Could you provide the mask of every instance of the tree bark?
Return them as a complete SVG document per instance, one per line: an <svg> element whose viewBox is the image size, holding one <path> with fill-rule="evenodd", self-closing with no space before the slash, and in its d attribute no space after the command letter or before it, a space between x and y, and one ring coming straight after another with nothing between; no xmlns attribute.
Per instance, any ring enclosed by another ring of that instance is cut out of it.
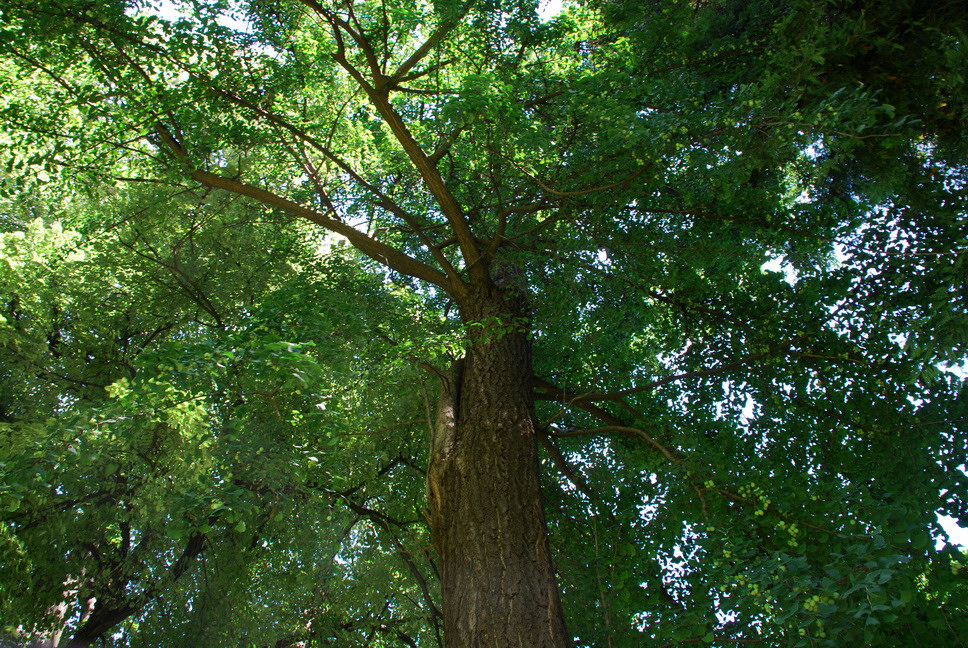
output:
<svg viewBox="0 0 968 648"><path fill-rule="evenodd" d="M428 515L433 541L440 558L445 640L448 648L562 648L569 645L550 553L539 485L538 455L532 389L531 349L525 300L516 291L478 286L459 305L471 339L464 359L455 363L450 378L444 381L432 437L427 489Z"/></svg>

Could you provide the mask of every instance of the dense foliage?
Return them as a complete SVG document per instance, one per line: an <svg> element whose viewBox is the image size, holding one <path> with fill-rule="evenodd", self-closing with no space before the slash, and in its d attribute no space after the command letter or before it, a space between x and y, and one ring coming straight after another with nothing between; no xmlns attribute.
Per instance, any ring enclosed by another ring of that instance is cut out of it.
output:
<svg viewBox="0 0 968 648"><path fill-rule="evenodd" d="M968 348L965 15L956 2L739 1L579 2L544 20L533 1L340 2L187 0L167 15L145 1L9 0L0 9L0 155L0 620L11 635L137 646L441 646L439 570L424 518L424 475L438 381L474 334L456 315L457 286L496 277L528 295L544 503L568 630L578 646L865 646L963 645L968 628L964 557L943 539L938 513L968 525L967 393L958 372Z"/></svg>

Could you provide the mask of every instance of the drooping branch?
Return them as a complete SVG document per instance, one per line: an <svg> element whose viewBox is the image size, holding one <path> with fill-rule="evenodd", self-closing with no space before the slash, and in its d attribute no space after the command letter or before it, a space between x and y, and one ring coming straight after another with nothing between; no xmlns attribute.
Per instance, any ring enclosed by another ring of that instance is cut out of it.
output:
<svg viewBox="0 0 968 648"><path fill-rule="evenodd" d="M717 643L750 644L761 643L765 639L755 638L730 638L716 637L713 641ZM696 637L694 638L678 640L673 642L663 644L658 648L672 648L679 645L696 643L707 644L709 643L705 637Z"/></svg>
<svg viewBox="0 0 968 648"><path fill-rule="evenodd" d="M529 172L520 165L516 164L512 161L515 167L539 187L544 192L559 198L578 197L607 191L624 186L647 171L651 165L644 165L632 173L616 181L603 185L573 190L559 190L551 187L533 174Z"/></svg>
<svg viewBox="0 0 968 648"><path fill-rule="evenodd" d="M407 550L391 528L391 524L403 527L403 524L375 510L356 502L347 496L342 498L350 510L359 515L366 517L384 532L389 538L397 554L405 564L419 586L426 605L431 613L431 619L439 645L441 641L441 631L438 620L444 617L434 602L429 583L411 556L411 552Z"/></svg>
<svg viewBox="0 0 968 648"><path fill-rule="evenodd" d="M640 428L627 425L618 418L584 400L581 395L576 395L539 378L535 378L534 385L543 393L534 395L537 400L551 400L579 408L609 424L605 426L576 430L557 430L549 426L555 437L562 438L608 434L614 432L640 438L659 452L671 463L681 466L688 465L686 459L673 449L661 443L657 439ZM761 508L765 513L825 535L840 536L845 534L804 520L800 517L787 515L773 508L765 507L760 503L740 495L726 488L699 484L694 476L692 486L703 502L703 511L705 512L705 494L712 493L745 507ZM593 493L573 478L573 472L567 472L568 468L556 447L546 445L553 460L579 490L591 497ZM870 536L849 535L854 538L866 538Z"/></svg>
<svg viewBox="0 0 968 648"><path fill-rule="evenodd" d="M555 431L556 436L561 437L592 435L602 434L612 432L617 432L638 437L644 440L650 445L661 453L668 460L673 463L682 463L682 460L675 455L672 450L657 441L656 439L640 428L623 425L611 425L594 428L577 430Z"/></svg>

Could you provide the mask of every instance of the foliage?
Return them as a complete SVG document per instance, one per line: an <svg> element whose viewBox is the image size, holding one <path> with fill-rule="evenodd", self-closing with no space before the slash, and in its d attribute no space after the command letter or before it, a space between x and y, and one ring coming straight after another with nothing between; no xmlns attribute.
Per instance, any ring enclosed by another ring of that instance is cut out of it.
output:
<svg viewBox="0 0 968 648"><path fill-rule="evenodd" d="M315 637L346 637L370 632L369 616L385 623L383 606L402 596L421 597L410 585L381 594L354 586L353 573L387 584L399 581L401 568L392 556L366 550L376 535L419 543L420 529L382 529L369 519L371 503L389 497L378 477L393 473L396 492L413 500L423 487L407 452L425 432L396 418L414 409L416 393L400 389L407 365L388 364L397 352L370 330L413 315L383 296L379 281L361 274L344 248L316 258L303 229L272 220L262 223L243 206L225 206L219 222L199 229L193 214L179 232L176 198L151 215L122 222L109 234L84 234L38 220L3 236L3 284L13 298L4 321L3 481L4 539L3 617L30 629L72 589L79 603L94 595L105 609L138 613L119 628L125 645L179 645L186 633L209 645L278 639L267 632L281 623ZM180 606L192 610L172 624L169 611ZM362 420L353 415L363 401L371 413ZM413 605L406 599L394 604L401 616ZM404 500L401 518L413 518L413 507ZM340 608L327 612L329 596L340 600ZM423 629L412 621L404 628L418 636ZM192 567L201 553L205 570ZM225 614L232 623L212 623Z"/></svg>
<svg viewBox="0 0 968 648"><path fill-rule="evenodd" d="M581 2L541 22L534 2L183 2L178 19L159 18L147 3L13 0L0 9L5 165L0 270L0 376L2 555L0 610L9 626L50 628L49 614L73 587L68 627L81 627L86 595L123 614L103 635L109 645L410 645L439 644L434 564L421 514L432 379L466 344L455 285L488 267L528 294L547 515L569 628L577 645L960 645L967 633L964 557L938 539L937 512L968 524L964 385L949 368L964 365L967 341L964 16L955 2Z"/></svg>

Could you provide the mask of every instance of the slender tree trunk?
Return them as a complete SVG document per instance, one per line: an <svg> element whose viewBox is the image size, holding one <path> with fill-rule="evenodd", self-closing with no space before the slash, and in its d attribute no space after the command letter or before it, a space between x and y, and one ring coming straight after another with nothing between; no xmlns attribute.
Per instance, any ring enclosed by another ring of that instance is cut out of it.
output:
<svg viewBox="0 0 968 648"><path fill-rule="evenodd" d="M460 304L462 317L473 339L464 359L456 364L439 401L428 472L428 514L433 540L440 557L445 638L448 648L561 648L569 645L550 554L538 480L538 461L532 389L531 352L524 299L491 287L480 288Z"/></svg>

